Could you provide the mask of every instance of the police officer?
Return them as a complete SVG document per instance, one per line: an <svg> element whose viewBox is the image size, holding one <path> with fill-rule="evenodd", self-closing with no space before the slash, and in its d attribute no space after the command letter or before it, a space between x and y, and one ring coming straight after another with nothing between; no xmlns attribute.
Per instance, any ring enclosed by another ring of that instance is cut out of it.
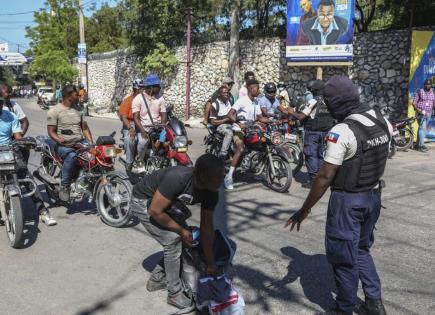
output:
<svg viewBox="0 0 435 315"><path fill-rule="evenodd" d="M307 170L309 175L309 180L301 186L305 188L310 188L313 180L317 174L323 161L323 157L325 150L325 138L329 130L333 127L335 122L323 100L323 90L324 82L320 80L310 81L307 88L307 92L305 95L305 105L300 112L294 112L290 107L289 109L290 113L299 120L303 122L305 131L304 140L304 152Z"/></svg>
<svg viewBox="0 0 435 315"><path fill-rule="evenodd" d="M288 220L285 226L291 225L291 231L296 224L299 232L301 223L308 215L311 209L325 193L329 186L332 190L327 213L325 245L327 258L333 269L337 290L336 309L321 314L349 314L356 308L370 315L382 315L386 314L381 298L381 285L370 250L374 240L373 231L380 214L381 204L381 180L386 164L392 132L392 127L379 112L372 110L365 104L360 103L357 89L348 77L334 76L324 86L324 98L332 116L340 122L327 134L327 146L324 161L314 181L310 192L301 209ZM356 307L358 284L361 279L366 301Z"/></svg>

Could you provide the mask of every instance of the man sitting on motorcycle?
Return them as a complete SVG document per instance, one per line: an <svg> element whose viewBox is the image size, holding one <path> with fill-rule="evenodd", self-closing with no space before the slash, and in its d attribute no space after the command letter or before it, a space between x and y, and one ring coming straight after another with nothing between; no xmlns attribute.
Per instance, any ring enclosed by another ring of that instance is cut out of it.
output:
<svg viewBox="0 0 435 315"><path fill-rule="evenodd" d="M24 112L18 103L10 100L11 87L1 82L0 87L0 95L3 99L0 103L0 109L3 118L3 111L8 111L14 114L16 119L18 119L18 122L21 132L14 132L14 120L10 121L11 126L10 132L6 132L5 136L9 135L9 138L17 140L21 139L27 131L29 126L29 122ZM42 222L48 226L56 225L55 219L51 215L48 209L46 208L39 190L36 186L36 191L31 197L40 216ZM20 146L20 156L27 168L27 166L30 155L30 150ZM19 175L33 177L28 171L24 174ZM9 142L0 141L0 145L4 145L9 144ZM2 119L1 124L7 122Z"/></svg>
<svg viewBox="0 0 435 315"><path fill-rule="evenodd" d="M206 125L209 123L212 105L216 100L219 96L219 90L218 90L213 93L213 94L207 101L205 106L203 124ZM232 89L234 84L234 80L233 79L229 77L225 77L222 82L222 86L226 86L228 89L228 95L229 101L232 106L235 102L235 99L231 92Z"/></svg>
<svg viewBox="0 0 435 315"><path fill-rule="evenodd" d="M167 303L181 309L191 306L191 299L185 295L180 275L182 244L191 247L193 240L191 231L185 221L189 215L186 205L201 204L200 227L200 243L202 247L202 251L207 267L207 274L211 276L216 275L213 247L214 239L213 212L218 202L219 196L219 189L225 175L225 170L223 162L212 154L206 154L199 157L194 167L175 166L158 170L147 176L134 186L131 205L131 209L154 239L163 246L164 252L162 259L153 270L150 278L147 283L147 291L154 291L168 289ZM174 207L181 210L182 216L177 218L172 210Z"/></svg>
<svg viewBox="0 0 435 315"><path fill-rule="evenodd" d="M256 103L256 99L260 93L259 83L256 79L245 82L246 84L248 95L239 98L233 106L228 114L229 119L233 122L234 140L236 151L232 159L230 169L224 180L225 187L229 190L233 190L233 174L243 154L245 148L244 143L244 133L242 130L249 124L259 121L265 123L271 122L268 118L263 116L259 106Z"/></svg>
<svg viewBox="0 0 435 315"><path fill-rule="evenodd" d="M231 121L228 116L229 111L230 111L232 106L229 97L229 88L224 85L219 88L218 92L218 96L212 105L210 116L210 123L216 127L216 132L220 134L224 137L219 155L219 157L225 160L227 156L229 148L231 144L233 136L232 126Z"/></svg>
<svg viewBox="0 0 435 315"><path fill-rule="evenodd" d="M271 82L264 85L264 94L260 99L259 97L258 103L262 112L262 115L266 117L274 117L277 113L281 113L287 115L287 111L281 106L280 102L277 98L277 88L275 84Z"/></svg>
<svg viewBox="0 0 435 315"><path fill-rule="evenodd" d="M63 162L61 178L61 187L59 193L59 199L66 202L70 200L70 193L71 175L76 165L77 155L75 145L86 140L93 144L92 135L87 123L84 119L83 114L76 109L79 101L78 92L75 85L65 85L62 90L62 97L63 101L50 109L47 114L47 128L48 134L56 143L56 153L62 158Z"/></svg>
<svg viewBox="0 0 435 315"><path fill-rule="evenodd" d="M119 116L121 120L123 125L122 132L124 143L124 150L126 154L126 161L127 165L126 167L129 172L132 167L134 160L134 156L136 141L136 131L134 123L132 108L132 103L134 99L140 92L140 88L142 84L142 80L134 80L132 84L132 93L125 98L120 105L119 112Z"/></svg>
<svg viewBox="0 0 435 315"><path fill-rule="evenodd" d="M137 158L141 164L145 159L146 152L149 144L149 136L148 134L151 130L151 126L155 124L165 124L167 119L167 108L165 100L160 93L161 89L161 82L159 77L154 74L150 74L145 78L144 83L145 91L138 94L134 99L132 105L132 109L134 121L136 128L139 132L137 135L138 140L137 149L138 153Z"/></svg>

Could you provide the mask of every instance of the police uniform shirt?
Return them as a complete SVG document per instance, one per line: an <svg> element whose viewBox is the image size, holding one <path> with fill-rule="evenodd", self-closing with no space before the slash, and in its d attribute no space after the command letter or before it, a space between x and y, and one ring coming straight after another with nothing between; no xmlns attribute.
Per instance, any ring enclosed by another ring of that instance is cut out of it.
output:
<svg viewBox="0 0 435 315"><path fill-rule="evenodd" d="M311 99L304 105L301 111L304 115L308 117L309 115L313 120L315 117L316 112L315 110L317 102L315 99Z"/></svg>
<svg viewBox="0 0 435 315"><path fill-rule="evenodd" d="M357 150L357 140L354 134L348 126L348 125L344 123L340 123L333 127L330 131L327 136L327 146L324 161L336 165L342 165L345 160L349 160L351 158L356 154ZM352 119L358 121L364 125L369 127L374 126L374 123L367 118L362 115L358 114L352 114L345 119ZM387 119L384 119L387 123L390 135L391 137L393 133L393 128ZM375 110L370 110L365 112L376 118Z"/></svg>

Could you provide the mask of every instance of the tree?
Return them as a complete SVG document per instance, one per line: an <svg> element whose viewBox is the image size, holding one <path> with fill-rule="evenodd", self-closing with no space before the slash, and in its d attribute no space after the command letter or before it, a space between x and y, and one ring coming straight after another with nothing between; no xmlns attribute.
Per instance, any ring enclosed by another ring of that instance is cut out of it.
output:
<svg viewBox="0 0 435 315"><path fill-rule="evenodd" d="M240 24L241 4L241 0L234 0L233 3L231 17L231 30L230 35L229 58L229 66L228 73L230 77L232 77L235 82L235 88L237 91L239 87L240 75L240 69L239 65L240 57Z"/></svg>
<svg viewBox="0 0 435 315"><path fill-rule="evenodd" d="M52 81L53 85L62 84L74 81L75 77L78 75L78 71L70 64L69 59L67 55L64 51L58 50L49 50L43 54L36 56L29 68L29 73L33 76L40 76L47 80Z"/></svg>
<svg viewBox="0 0 435 315"><path fill-rule="evenodd" d="M10 67L0 67L0 82L4 82L8 84L9 86L13 86L14 84L14 74Z"/></svg>
<svg viewBox="0 0 435 315"><path fill-rule="evenodd" d="M375 16L376 6L376 0L357 0L356 3L356 8L359 12L361 16L359 20L355 23L359 32L367 32L369 27Z"/></svg>
<svg viewBox="0 0 435 315"><path fill-rule="evenodd" d="M139 65L139 69L141 73L145 75L149 73L156 73L161 77L166 78L173 72L178 64L178 61L171 50L167 48L164 44L158 43L154 49L148 55L144 57Z"/></svg>

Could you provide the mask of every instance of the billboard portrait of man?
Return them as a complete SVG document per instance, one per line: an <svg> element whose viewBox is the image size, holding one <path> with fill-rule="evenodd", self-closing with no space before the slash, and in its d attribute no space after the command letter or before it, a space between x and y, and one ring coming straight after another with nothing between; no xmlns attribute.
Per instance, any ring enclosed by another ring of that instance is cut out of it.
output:
<svg viewBox="0 0 435 315"><path fill-rule="evenodd" d="M300 45L307 45L309 44L309 40L308 38L302 30L302 25L305 21L317 16L317 14L313 9L313 7L312 0L300 0L299 5L302 10L304 14L300 17L300 28L298 34L297 44Z"/></svg>
<svg viewBox="0 0 435 315"><path fill-rule="evenodd" d="M347 32L348 25L348 21L344 18L335 15L335 4L334 0L320 0L318 5L317 16L309 19L301 23L302 32L308 39L308 45L332 45L338 43L340 36Z"/></svg>

